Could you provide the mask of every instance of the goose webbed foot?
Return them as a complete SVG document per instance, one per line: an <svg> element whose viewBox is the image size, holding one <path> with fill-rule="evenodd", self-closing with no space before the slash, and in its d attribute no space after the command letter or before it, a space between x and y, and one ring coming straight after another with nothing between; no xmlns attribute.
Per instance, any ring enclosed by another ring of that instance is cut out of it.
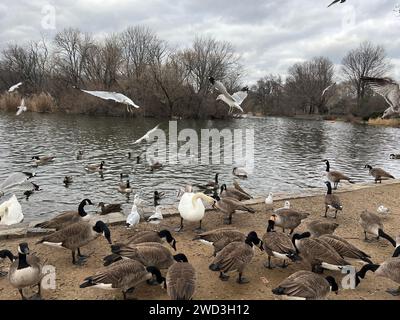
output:
<svg viewBox="0 0 400 320"><path fill-rule="evenodd" d="M44 300L41 295L42 294L37 293L35 294L28 299L30 300Z"/></svg>
<svg viewBox="0 0 400 320"><path fill-rule="evenodd" d="M181 226L176 228L173 230L176 232L181 232L183 230L183 226Z"/></svg>
<svg viewBox="0 0 400 320"><path fill-rule="evenodd" d="M228 281L230 277L222 272L221 271L219 276L220 280L224 281Z"/></svg>
<svg viewBox="0 0 400 320"><path fill-rule="evenodd" d="M242 276L242 273L239 273L239 278L238 276L237 283L240 284L246 284L250 282L249 280Z"/></svg>

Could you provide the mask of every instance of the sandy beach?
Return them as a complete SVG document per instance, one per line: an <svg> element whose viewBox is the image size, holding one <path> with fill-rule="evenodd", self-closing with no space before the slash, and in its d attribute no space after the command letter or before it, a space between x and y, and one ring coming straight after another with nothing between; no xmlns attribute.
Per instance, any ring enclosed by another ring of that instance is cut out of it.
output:
<svg viewBox="0 0 400 320"><path fill-rule="evenodd" d="M263 264L267 257L265 253L255 248L255 257L244 274L251 282L242 286L235 282L236 274L227 282L220 281L217 274L207 269L210 263L213 249L192 239L195 235L193 231L198 225L187 223L183 233L172 232L177 241L177 251L185 254L196 269L198 277L196 294L193 298L197 300L208 299L222 300L227 299L241 300L252 299L268 300L277 298L270 292L285 278L296 271L303 269L309 270L308 266L302 263L291 264L286 270L278 268L271 270L264 268ZM380 263L392 255L394 248L384 239L368 243L364 241L364 235L358 223L360 213L365 209L375 212L378 206L382 204L390 208L392 213L383 218L385 231L394 238L399 234L400 214L400 183L383 185L376 186L372 184L370 188L338 193L344 205L344 211L338 214L337 221L340 225L335 233L369 254L375 263ZM72 265L70 251L35 244L39 237L26 238L32 253L33 251L43 260L47 259L47 263L56 267L56 290L42 290L43 298L47 300L58 299L106 299L122 299L122 294L117 291L105 291L97 289L80 289L79 285L85 277L92 275L102 266L102 258L110 252L109 244L102 236L82 249L83 254L91 253L86 265L81 267ZM328 299L355 300L398 299L385 292L389 288L394 288L399 285L386 279L376 277L373 273L368 273L365 280L354 290L340 290L338 295L330 294ZM253 206L256 214L240 213L234 214L233 225L243 232L256 231L260 238L265 233L266 223L272 211L263 204ZM304 221L297 231L305 231L307 222L313 219L320 218L324 211L323 192L321 195L291 200L293 208L310 213L310 217ZM150 286L143 284L131 294L132 298L163 300L168 298L166 291L158 286ZM207 212L202 226L208 231L222 226L222 213L211 211ZM0 280L0 299L21 299L18 291L10 286L6 277ZM172 231L179 223L179 217L170 217L157 226L144 223L137 229L168 229ZM113 242L123 241L127 234L131 234L134 230L128 230L123 226L115 226L110 228ZM0 241L0 250L6 248L15 253L20 239ZM326 275L334 275L339 284L343 276L337 272L324 271ZM283 207L283 201L275 201L274 208ZM2 263L3 270L8 269L9 261ZM261 281L262 276L268 280L268 285Z"/></svg>

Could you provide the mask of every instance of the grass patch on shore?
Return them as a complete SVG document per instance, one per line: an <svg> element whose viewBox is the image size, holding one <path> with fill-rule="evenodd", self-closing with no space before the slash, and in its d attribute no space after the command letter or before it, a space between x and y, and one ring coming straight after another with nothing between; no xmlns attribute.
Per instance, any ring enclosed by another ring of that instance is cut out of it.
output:
<svg viewBox="0 0 400 320"><path fill-rule="evenodd" d="M373 125L387 126L394 127L400 127L400 118L389 119L373 118L375 119L370 119L368 120L368 124Z"/></svg>

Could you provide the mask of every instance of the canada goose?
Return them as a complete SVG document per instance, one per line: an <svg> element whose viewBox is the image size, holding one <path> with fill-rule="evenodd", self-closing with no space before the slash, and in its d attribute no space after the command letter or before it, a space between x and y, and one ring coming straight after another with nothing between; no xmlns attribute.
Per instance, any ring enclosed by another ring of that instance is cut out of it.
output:
<svg viewBox="0 0 400 320"><path fill-rule="evenodd" d="M123 172L121 172L120 174L120 178L121 182L124 178L129 178L129 173Z"/></svg>
<svg viewBox="0 0 400 320"><path fill-rule="evenodd" d="M23 221L24 217L22 210L22 208L18 200L15 195L11 195L1 199L0 206L0 225L10 225L17 224Z"/></svg>
<svg viewBox="0 0 400 320"><path fill-rule="evenodd" d="M167 242L176 252L176 241L169 230L164 229L158 232L156 231L141 231L137 232L132 236L128 236L128 240L127 243L130 244L136 244L148 242L155 242L162 243Z"/></svg>
<svg viewBox="0 0 400 320"><path fill-rule="evenodd" d="M197 279L196 272L193 266L189 263L187 258L184 254L180 254L178 258L177 257L178 262L170 266L167 273L166 278L166 282L167 292L171 300L191 300L195 292Z"/></svg>
<svg viewBox="0 0 400 320"><path fill-rule="evenodd" d="M286 260L296 261L301 259L300 258L297 253L296 249L291 240L290 237L283 233L274 231L275 219L276 219L273 215L268 222L267 232L264 235L262 239L264 249L268 256L268 264L266 263L263 265L267 268L272 269L271 262L271 257L274 257L283 260L282 268L287 268Z"/></svg>
<svg viewBox="0 0 400 320"><path fill-rule="evenodd" d="M209 181L204 187L205 189L210 190L218 189L219 187L219 180L218 182L219 173L216 173L215 176L215 180L213 181Z"/></svg>
<svg viewBox="0 0 400 320"><path fill-rule="evenodd" d="M240 178L248 178L248 174L246 170L245 169L245 168L234 167L232 171L232 174Z"/></svg>
<svg viewBox="0 0 400 320"><path fill-rule="evenodd" d="M386 215L390 213L390 209L389 209L383 205L380 205L377 209L377 211L379 214Z"/></svg>
<svg viewBox="0 0 400 320"><path fill-rule="evenodd" d="M49 163L54 161L55 157L51 156L43 156L41 157L37 156L33 156L32 159L35 166L39 166L48 164Z"/></svg>
<svg viewBox="0 0 400 320"><path fill-rule="evenodd" d="M268 196L265 200L265 204L268 205L273 205L273 194L271 191Z"/></svg>
<svg viewBox="0 0 400 320"><path fill-rule="evenodd" d="M154 202L154 206L158 206L159 205L159 201L165 196L165 192L154 191L153 198Z"/></svg>
<svg viewBox="0 0 400 320"><path fill-rule="evenodd" d="M272 290L273 294L278 295L283 295L288 296L289 299L314 300L321 300L326 298L331 291L337 293L339 288L337 283L335 279L331 276L325 278L320 275L307 271L298 271L291 275L280 283L277 288Z"/></svg>
<svg viewBox="0 0 400 320"><path fill-rule="evenodd" d="M330 171L330 164L328 160L324 160L322 161L326 163L326 175L329 181L333 183L334 183L333 189L336 190L341 180L345 180L349 182L350 183L354 183L349 177L338 171Z"/></svg>
<svg viewBox="0 0 400 320"><path fill-rule="evenodd" d="M364 231L365 239L365 241L368 241L367 234L368 233L376 236L378 240L380 237L384 238L390 242L395 248L396 246L396 242L394 239L384 232L383 228L383 224L381 218L377 215L373 213L369 212L365 210L361 213L360 217L359 222Z"/></svg>
<svg viewBox="0 0 400 320"><path fill-rule="evenodd" d="M283 229L284 233L286 228L290 230L290 234L292 234L297 227L301 224L302 220L306 219L309 215L309 213L298 212L298 211L288 208L283 207L285 208L281 208L274 211L273 216L275 216L275 226L279 227ZM285 203L285 205L291 204L289 203Z"/></svg>
<svg viewBox="0 0 400 320"><path fill-rule="evenodd" d="M390 159L400 159L400 154L390 154Z"/></svg>
<svg viewBox="0 0 400 320"><path fill-rule="evenodd" d="M71 250L72 254L72 264L82 264L87 257L83 256L79 249L95 239L102 234L107 240L111 245L111 236L110 231L106 224L102 221L97 221L94 226L89 222L84 221L80 221L67 226L60 230L54 233L44 237L36 243L41 243L47 245L57 247L62 247ZM75 251L77 251L79 260L76 262L75 255Z"/></svg>
<svg viewBox="0 0 400 320"><path fill-rule="evenodd" d="M337 217L337 213L340 209L341 212L343 209L342 203L341 202L338 196L332 194L332 190L331 183L328 181L324 182L327 186L327 193L325 196L325 202L324 200L325 206L325 212L324 217L327 217L327 213L329 208L330 208L335 210L335 214L334 219L338 218Z"/></svg>
<svg viewBox="0 0 400 320"><path fill-rule="evenodd" d="M26 196L26 200L29 200L30 196L31 196L37 191L41 191L43 190L39 188L41 187L39 186L33 182L30 182L32 186L32 189L24 191L24 193L22 193Z"/></svg>
<svg viewBox="0 0 400 320"><path fill-rule="evenodd" d="M243 189L240 185L236 179L234 179L233 184L234 188L239 191L243 194L245 195L250 199L254 198L249 194L249 193L244 190Z"/></svg>
<svg viewBox="0 0 400 320"><path fill-rule="evenodd" d="M163 219L162 210L161 206L156 206L155 209L155 213L149 217L147 221L150 223L155 224L159 224Z"/></svg>
<svg viewBox="0 0 400 320"><path fill-rule="evenodd" d="M185 220L191 222L199 222L199 228L196 229L197 232L202 232L201 224L205 214L205 209L204 205L201 200L214 204L215 200L212 198L202 193L195 193L197 194L187 192L183 194L183 195L179 203L178 208L181 218L180 227L175 231L180 232L183 228L183 221Z"/></svg>
<svg viewBox="0 0 400 320"><path fill-rule="evenodd" d="M249 195L244 193L240 191L235 188L227 188L226 184L224 184L221 186L220 193L220 197L224 198L227 197L233 198L239 201L248 200L252 199L251 198Z"/></svg>
<svg viewBox="0 0 400 320"><path fill-rule="evenodd" d="M229 197L221 198L220 197L216 195L215 197L215 201L213 205L213 208L219 209L220 211L224 213L225 217L224 218L224 224L228 224L228 225L232 224L232 215L237 211L245 211L251 213L255 213L255 210L242 204L242 203L234 198Z"/></svg>
<svg viewBox="0 0 400 320"><path fill-rule="evenodd" d="M85 199L81 201L78 207L78 211L66 211L49 220L39 224L35 225L36 228L40 228L51 229L59 230L71 224L79 221L88 219L88 216L84 208L87 205L93 205L90 199Z"/></svg>
<svg viewBox="0 0 400 320"><path fill-rule="evenodd" d="M369 174L375 179L375 183L380 182L378 183L382 183L382 179L394 179L396 178L384 170L380 168L374 168L368 164L364 167L369 169Z"/></svg>
<svg viewBox="0 0 400 320"><path fill-rule="evenodd" d="M133 190L130 185L130 181L128 180L127 179L126 183L127 184L123 183L118 186L118 191L121 193L125 194L129 194L133 192Z"/></svg>
<svg viewBox="0 0 400 320"><path fill-rule="evenodd" d="M134 203L131 209L131 213L128 216L126 220L126 226L129 228L133 227L139 224L140 222L141 217L138 211L137 205L135 204Z"/></svg>
<svg viewBox="0 0 400 320"><path fill-rule="evenodd" d="M357 276L364 279L365 275L367 271L372 271L378 276L382 277L387 278L399 284L400 284L400 246L396 248L396 249L392 257L387 260L380 265L376 264L368 264L363 266L361 270L357 272ZM388 290L386 291L394 296L400 296L400 285L397 289Z"/></svg>
<svg viewBox="0 0 400 320"><path fill-rule="evenodd" d="M317 238L325 242L333 248L336 252L340 254L343 258L350 259L360 260L367 263L373 263L370 259L371 257L367 254L356 247L344 239L338 236L325 234Z"/></svg>
<svg viewBox="0 0 400 320"><path fill-rule="evenodd" d="M11 263L17 258L8 250L0 250L0 264L3 261L7 258L11 261ZM5 272L1 270L0 271L0 278L3 277L5 277L8 273L9 272Z"/></svg>
<svg viewBox="0 0 400 320"><path fill-rule="evenodd" d="M210 271L220 272L219 278L223 281L227 281L230 277L225 273L238 271L238 277L237 282L240 284L244 284L250 282L243 277L243 273L246 267L251 261L254 255L253 244L257 246L263 251L263 243L258 237L256 232L253 231L249 233L244 242L233 242L229 244L218 253L209 267Z"/></svg>
<svg viewBox="0 0 400 320"><path fill-rule="evenodd" d="M85 170L91 172L102 172L104 171L104 167L105 161L101 161L101 163L99 164L90 164L85 167Z"/></svg>
<svg viewBox="0 0 400 320"><path fill-rule="evenodd" d="M154 275L158 283L162 284L165 280L158 269L152 266L145 267L143 264L138 261L128 259L119 261L103 269L92 276L85 278L84 282L80 286L80 288L94 287L107 290L114 289L118 289L122 290L124 300L126 300L126 294L132 292L139 284L152 279Z"/></svg>
<svg viewBox="0 0 400 320"><path fill-rule="evenodd" d="M311 234L311 236L315 237L319 237L326 234L333 234L336 229L339 225L339 224L331 222L316 220L314 220L307 223L307 229Z"/></svg>
<svg viewBox="0 0 400 320"><path fill-rule="evenodd" d="M15 288L17 288L23 300L27 300L23 293L23 289L27 287L38 286L38 290L37 297L41 298L41 288L42 270L42 266L38 257L34 255L29 255L29 248L27 243L21 243L18 247L18 257L11 265L9 271L8 278L11 285Z"/></svg>
<svg viewBox="0 0 400 320"><path fill-rule="evenodd" d="M161 169L163 166L161 162L155 159L151 158L152 159L149 159L148 163L150 167L150 170L153 172L155 170Z"/></svg>
<svg viewBox="0 0 400 320"><path fill-rule="evenodd" d="M119 212L122 210L121 205L122 204L110 204L106 206L103 202L100 202L98 205L101 209L100 215L105 215L110 213Z"/></svg>
<svg viewBox="0 0 400 320"><path fill-rule="evenodd" d="M63 180L63 184L66 186L68 186L73 182L73 178L70 176L65 176Z"/></svg>
<svg viewBox="0 0 400 320"><path fill-rule="evenodd" d="M168 248L157 242L144 242L146 243L131 244L133 243L127 244L121 243L112 245L111 247L112 255L107 256L103 259L105 267L119 259L131 259L139 261L146 266L154 266L160 269L167 269L178 260L174 259L178 256L176 255L174 256Z"/></svg>
<svg viewBox="0 0 400 320"><path fill-rule="evenodd" d="M342 258L331 246L317 238L310 238L311 233L307 232L302 234L295 234L292 239L292 241L296 249L305 260L311 265L312 271L318 273L322 273L324 269L340 271L345 266L351 265L347 261Z"/></svg>
<svg viewBox="0 0 400 320"><path fill-rule="evenodd" d="M243 233L238 230L233 228L225 227L202 233L196 236L193 240L198 240L203 243L212 245L214 247L214 251L213 256L214 256L230 243L235 242L244 242L247 236Z"/></svg>

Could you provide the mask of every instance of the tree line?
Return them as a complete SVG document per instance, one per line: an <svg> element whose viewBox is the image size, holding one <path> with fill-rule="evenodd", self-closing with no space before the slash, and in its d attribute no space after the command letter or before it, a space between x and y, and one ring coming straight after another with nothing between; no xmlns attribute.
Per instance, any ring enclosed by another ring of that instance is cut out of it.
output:
<svg viewBox="0 0 400 320"><path fill-rule="evenodd" d="M223 81L228 90L232 92L242 87L245 70L240 57L230 42L219 41L211 37L197 36L187 48L175 49L146 26L132 26L119 33L111 34L99 40L91 34L73 28L65 29L57 34L52 41L40 40L22 44L10 44L0 53L0 90L5 91L13 84L23 81L23 85L17 94L3 94L0 98L0 108L13 109L21 96L30 98L34 111L119 115L128 115L125 108L115 103L88 96L72 87L90 90L100 90L121 92L134 100L142 108L135 110L134 116L193 118L221 118L228 117L227 107L221 102L215 102L216 95L207 79L211 75ZM368 43L364 43L344 56L340 72L342 79L336 88L322 98L322 91L334 82L335 72L333 63L324 56L290 66L285 80L279 75L268 75L261 79L252 87L248 98L243 105L245 112L266 115L323 114L362 114L384 108L384 104L371 100L372 93L359 80L360 76L384 76L390 67L384 48Z"/></svg>

